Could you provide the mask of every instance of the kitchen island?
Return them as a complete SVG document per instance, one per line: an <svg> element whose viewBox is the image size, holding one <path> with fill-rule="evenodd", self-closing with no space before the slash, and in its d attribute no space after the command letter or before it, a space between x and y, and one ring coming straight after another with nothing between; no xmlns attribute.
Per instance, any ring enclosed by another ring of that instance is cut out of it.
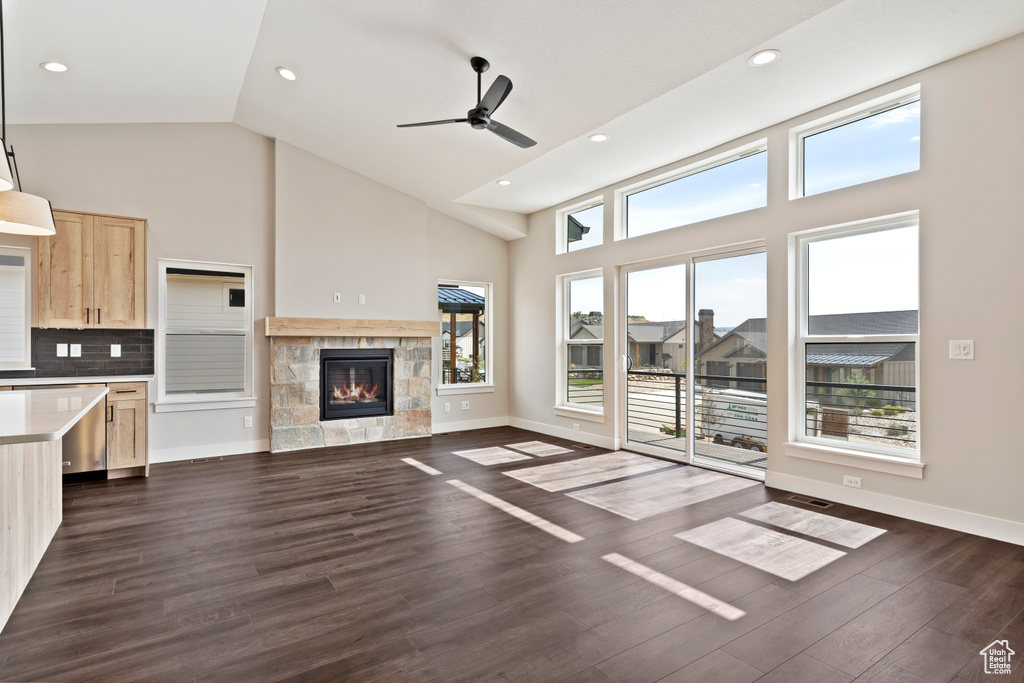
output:
<svg viewBox="0 0 1024 683"><path fill-rule="evenodd" d="M6 623L62 520L62 456L61 439L90 409L103 400L108 391L105 387L0 391L0 631Z"/></svg>

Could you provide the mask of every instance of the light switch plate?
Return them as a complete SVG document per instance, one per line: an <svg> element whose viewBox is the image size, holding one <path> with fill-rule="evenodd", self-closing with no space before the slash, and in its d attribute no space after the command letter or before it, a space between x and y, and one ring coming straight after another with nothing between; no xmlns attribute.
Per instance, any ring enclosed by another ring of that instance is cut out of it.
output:
<svg viewBox="0 0 1024 683"><path fill-rule="evenodd" d="M68 344L64 343L65 344L56 344L56 357L68 357L69 351Z"/></svg>
<svg viewBox="0 0 1024 683"><path fill-rule="evenodd" d="M336 304L340 304L342 301L342 294L339 292L335 292L333 296L333 302Z"/></svg>
<svg viewBox="0 0 1024 683"><path fill-rule="evenodd" d="M110 344L110 357L121 357L121 344Z"/></svg>
<svg viewBox="0 0 1024 683"><path fill-rule="evenodd" d="M81 344L70 344L70 357L81 357Z"/></svg>
<svg viewBox="0 0 1024 683"><path fill-rule="evenodd" d="M974 340L951 340L949 350L949 358L956 360L974 360Z"/></svg>
<svg viewBox="0 0 1024 683"><path fill-rule="evenodd" d="M359 294L358 297L358 302L361 306L362 305L366 303L366 298L365 294Z"/></svg>

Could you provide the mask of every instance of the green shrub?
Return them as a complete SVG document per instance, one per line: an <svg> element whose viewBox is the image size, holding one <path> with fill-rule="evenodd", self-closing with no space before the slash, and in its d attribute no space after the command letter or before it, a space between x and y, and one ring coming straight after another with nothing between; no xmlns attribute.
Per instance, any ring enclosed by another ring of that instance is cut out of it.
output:
<svg viewBox="0 0 1024 683"><path fill-rule="evenodd" d="M882 416L888 414L884 410L877 408L870 410L870 414L873 416Z"/></svg>

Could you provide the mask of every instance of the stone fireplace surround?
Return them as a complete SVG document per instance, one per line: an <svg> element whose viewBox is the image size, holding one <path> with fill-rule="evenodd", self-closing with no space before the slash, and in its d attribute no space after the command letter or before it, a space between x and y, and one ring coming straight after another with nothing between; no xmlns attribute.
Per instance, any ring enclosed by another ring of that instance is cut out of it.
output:
<svg viewBox="0 0 1024 683"><path fill-rule="evenodd" d="M271 452L276 453L302 449L424 436L431 435L431 337L440 335L440 323L435 321L391 321L279 318L266 318L266 335L271 337ZM393 377L394 414L385 416L320 421L320 349L352 349L389 348L393 351L394 372Z"/></svg>

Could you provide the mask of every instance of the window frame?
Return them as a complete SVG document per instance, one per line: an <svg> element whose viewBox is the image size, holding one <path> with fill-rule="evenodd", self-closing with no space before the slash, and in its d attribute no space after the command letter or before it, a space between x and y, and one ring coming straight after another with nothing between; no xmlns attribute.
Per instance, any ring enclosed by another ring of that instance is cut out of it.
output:
<svg viewBox="0 0 1024 683"><path fill-rule="evenodd" d="M203 261L172 259L158 259L158 306L157 329L155 334L157 399L154 403L154 412L173 412L197 410L251 407L256 404L254 369L254 327L253 266ZM245 307L245 352L244 389L240 392L231 392L180 394L167 394L166 363L166 337L169 331L166 324L167 302L167 271L172 268L240 273L244 275Z"/></svg>
<svg viewBox="0 0 1024 683"><path fill-rule="evenodd" d="M32 348L31 337L33 314L33 281L32 276L33 252L32 248L6 245L0 245L0 255L6 255L24 258L24 276L25 310L24 333L25 344L23 360L19 362L6 361L0 361L0 370L11 371L32 370Z"/></svg>
<svg viewBox="0 0 1024 683"><path fill-rule="evenodd" d="M913 171L856 183L809 195L804 194L805 181L804 160L804 140L811 136L871 117L913 102L922 100L920 83L908 87L813 120L790 129L790 200L812 197L902 175Z"/></svg>
<svg viewBox="0 0 1024 683"><path fill-rule="evenodd" d="M793 277L791 284L795 288L791 320L792 336L790 410L790 439L786 446L787 455L824 461L918 478L923 477L921 426L922 402L920 362L921 356L921 318L920 285L918 281L918 334L903 334L811 335L808 330L809 269L808 246L813 243L915 226L919 229L917 249L920 256L920 227L919 212L911 211L882 217L794 233L790 237ZM806 349L809 344L834 343L895 343L915 343L915 405L917 424L915 449L911 450L877 444L842 442L806 434Z"/></svg>
<svg viewBox="0 0 1024 683"><path fill-rule="evenodd" d="M601 232L601 242L593 245L576 250L568 250L568 217L573 214L600 206L607 212L608 204L603 195L592 196L588 199L576 203L556 211L556 227L555 234L556 238L555 253L558 255L600 247L604 244L604 221L602 221ZM607 213L603 214L607 218Z"/></svg>
<svg viewBox="0 0 1024 683"><path fill-rule="evenodd" d="M645 236L658 234L753 210L766 208L769 204L768 195L768 172L765 178L766 200L763 206L725 214L711 218L700 220L630 237L628 233L628 197L691 176L719 167L762 152L768 153L768 138L760 138L754 141L731 148L727 151L700 159L615 190L614 196L615 226L615 241L640 238Z"/></svg>
<svg viewBox="0 0 1024 683"><path fill-rule="evenodd" d="M607 344L613 341L608 338L606 320L606 305L602 305L602 338L593 340L570 340L572 307L570 293L571 282L601 277L602 293L606 285L603 268L596 268L558 276L556 288L557 341L556 360L556 391L555 414L563 416L572 417L597 422L603 422L609 394L607 390L608 385L606 356ZM597 407L589 407L585 404L572 403L568 401L568 370L570 366L569 351L569 343L591 346L598 345L602 346L601 363L602 376L606 379L602 382L602 405Z"/></svg>
<svg viewBox="0 0 1024 683"><path fill-rule="evenodd" d="M484 364L486 381L473 383L443 383L443 372L442 363L444 343L444 338L438 343L437 356L437 373L435 381L435 391L438 396L477 393L491 393L495 392L493 356L493 331L491 321L494 316L493 305L493 283L441 278L435 285L434 297L436 303L437 288L443 286L453 286L460 287L464 286L484 288L484 312L485 316L484 329Z"/></svg>

